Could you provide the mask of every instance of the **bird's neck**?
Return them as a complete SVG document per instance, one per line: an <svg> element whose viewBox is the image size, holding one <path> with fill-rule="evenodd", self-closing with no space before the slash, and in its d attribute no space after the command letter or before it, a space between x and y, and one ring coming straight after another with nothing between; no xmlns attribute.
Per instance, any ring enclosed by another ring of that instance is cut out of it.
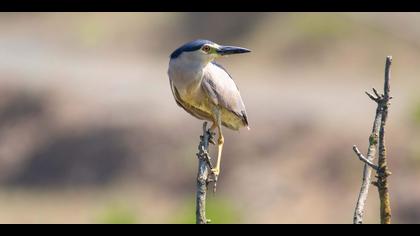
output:
<svg viewBox="0 0 420 236"><path fill-rule="evenodd" d="M200 63L196 61L186 60L181 61L179 60L174 60L170 62L169 73L170 77L181 96L188 94L200 88L201 83L206 65L207 64Z"/></svg>
<svg viewBox="0 0 420 236"><path fill-rule="evenodd" d="M187 59L178 61L175 62L174 67L176 73L181 77L185 78L185 80L189 80L191 82L200 82L202 78L204 69L204 68L210 63L206 61L188 60L188 57Z"/></svg>

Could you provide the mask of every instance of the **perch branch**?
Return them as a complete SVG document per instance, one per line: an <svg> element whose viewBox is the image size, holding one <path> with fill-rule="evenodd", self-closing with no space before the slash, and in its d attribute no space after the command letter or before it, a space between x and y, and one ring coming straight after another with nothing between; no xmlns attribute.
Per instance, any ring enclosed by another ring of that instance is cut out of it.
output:
<svg viewBox="0 0 420 236"><path fill-rule="evenodd" d="M389 99L393 98L389 96L390 86L389 87L390 72L390 68L392 60L392 57L388 56L386 60L385 71L385 77L384 94L380 95L377 90L373 88L374 95L368 92L365 92L369 98L377 103L376 113L371 134L369 138L369 145L366 159L354 145L353 149L361 161L365 163L362 183L355 209L353 221L354 224L359 224L363 223L363 220L365 205L371 181L371 173L373 169L378 173L378 182L377 184L380 195L381 203L381 222L383 223L387 221L383 218L389 218L390 223L390 209L388 187L386 178L390 173L387 168L386 161L386 155L384 143L384 131L388 110ZM373 161L377 150L378 142L379 137L379 151L378 166L374 165Z"/></svg>
<svg viewBox="0 0 420 236"><path fill-rule="evenodd" d="M382 114L381 125L379 135L379 149L378 166L379 168L377 172L377 184L380 200L380 210L381 224L391 224L391 214L390 197L389 193L387 177L391 174L388 169L385 142L385 129L388 113L388 109L390 97L389 95L390 91L390 68L392 61L392 57L388 56L386 60L385 75L384 91L384 95L382 99L381 98Z"/></svg>
<svg viewBox="0 0 420 236"><path fill-rule="evenodd" d="M212 165L210 160L210 156L208 154L208 149L209 143L213 135L207 130L207 122L204 122L203 127L203 135L200 136L200 143L199 143L197 156L199 160L198 167L197 181L196 200L196 224L206 224L210 222L210 220L206 218L206 199L208 183L210 182L209 176Z"/></svg>

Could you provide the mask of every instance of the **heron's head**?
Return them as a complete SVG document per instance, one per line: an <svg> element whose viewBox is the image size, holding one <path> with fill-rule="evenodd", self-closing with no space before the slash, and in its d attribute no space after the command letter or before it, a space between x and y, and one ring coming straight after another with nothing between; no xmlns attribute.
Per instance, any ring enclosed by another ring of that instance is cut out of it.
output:
<svg viewBox="0 0 420 236"><path fill-rule="evenodd" d="M200 40L195 40L187 43L177 49L171 54L170 59L176 59L181 57L200 62L201 63L207 63L213 60L218 57L228 55L246 53L250 52L250 50L245 48L234 46L226 46L220 45L208 40L198 39Z"/></svg>

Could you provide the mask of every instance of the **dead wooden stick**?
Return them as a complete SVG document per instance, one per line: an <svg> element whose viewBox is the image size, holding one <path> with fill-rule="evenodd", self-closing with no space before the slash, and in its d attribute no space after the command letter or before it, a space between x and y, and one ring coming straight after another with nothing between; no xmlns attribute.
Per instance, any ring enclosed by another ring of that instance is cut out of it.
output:
<svg viewBox="0 0 420 236"><path fill-rule="evenodd" d="M206 224L210 222L210 220L206 218L206 199L208 187L208 183L212 181L209 178L210 170L212 166L208 152L209 143L211 139L212 134L207 130L207 122L204 122L203 127L203 135L200 136L200 142L198 148L199 152L196 154L199 160L198 167L197 181L196 200L196 224Z"/></svg>
<svg viewBox="0 0 420 236"><path fill-rule="evenodd" d="M353 148L354 151L361 161L368 165L373 169L376 171L378 171L378 167L365 157L363 155L359 150L357 147L357 146L354 145Z"/></svg>
<svg viewBox="0 0 420 236"><path fill-rule="evenodd" d="M390 174L387 167L385 143L384 141L386 118L387 120L389 100L393 97L389 97L390 88L389 84L390 74L390 68L392 60L391 56L386 57L385 73L384 94L380 95L374 87L373 90L374 94L367 92L368 97L377 103L376 113L372 130L369 140L369 145L366 159L354 144L353 149L354 151L361 161L365 162L362 184L354 213L353 222L355 224L359 224L363 223L363 220L365 205L371 181L371 173L373 168L376 171L378 180L375 184L378 188L381 202L381 223L390 223L391 212L387 179ZM378 165L373 164L378 144L378 137L379 139L379 152Z"/></svg>
<svg viewBox="0 0 420 236"><path fill-rule="evenodd" d="M361 187L355 209L354 213L353 222L355 224L362 224L364 215L365 206L371 181L371 177L372 169L365 163L363 171L363 175ZM372 163L375 157L378 140L380 125L382 114L378 106L375 117L371 134L369 137L369 143L367 155L366 160ZM358 153L356 152L357 148L354 144L353 149L359 157Z"/></svg>
<svg viewBox="0 0 420 236"><path fill-rule="evenodd" d="M388 106L390 105L389 101L391 98L389 94L390 92L390 68L392 61L392 57L388 56L386 60L384 90L384 94L381 98L382 112L381 126L379 134L379 149L378 166L379 168L377 172L377 184L380 200L380 210L381 224L391 224L391 213L390 198L388 186L387 178L391 173L388 169L385 142L385 129L388 113Z"/></svg>

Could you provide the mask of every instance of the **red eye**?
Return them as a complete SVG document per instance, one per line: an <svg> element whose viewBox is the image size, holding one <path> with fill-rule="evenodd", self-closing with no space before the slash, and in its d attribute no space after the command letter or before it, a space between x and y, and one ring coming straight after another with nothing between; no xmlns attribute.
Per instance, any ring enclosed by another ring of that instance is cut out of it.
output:
<svg viewBox="0 0 420 236"><path fill-rule="evenodd" d="M202 50L207 53L208 52L210 51L210 47L206 45L206 46L203 47Z"/></svg>

